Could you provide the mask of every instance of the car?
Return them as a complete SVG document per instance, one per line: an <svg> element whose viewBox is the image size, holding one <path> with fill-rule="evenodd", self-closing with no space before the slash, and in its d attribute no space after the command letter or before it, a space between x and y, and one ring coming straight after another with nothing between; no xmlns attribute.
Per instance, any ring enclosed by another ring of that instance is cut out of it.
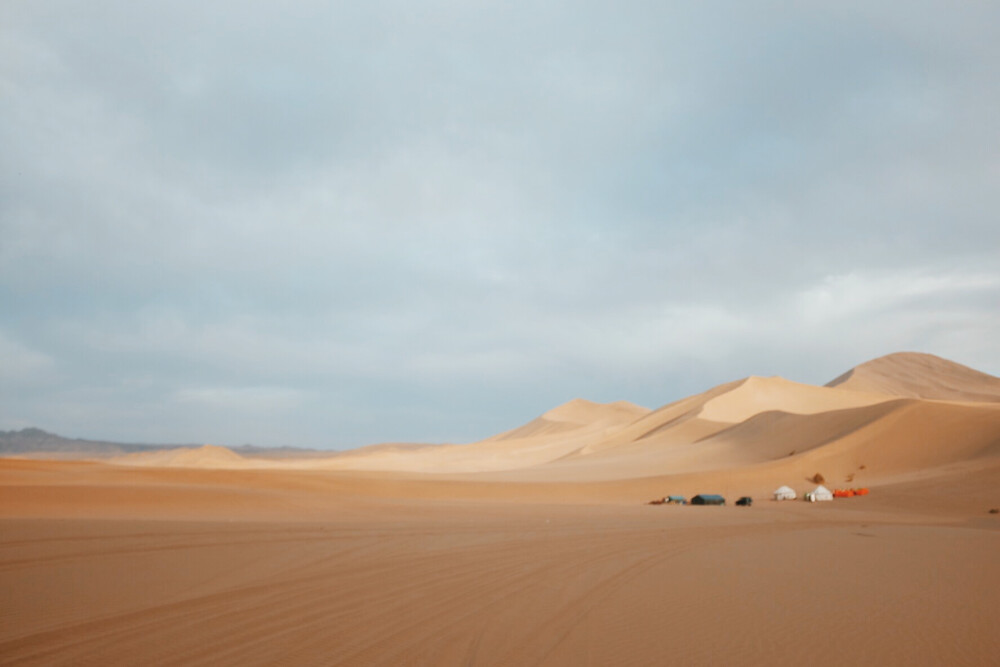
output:
<svg viewBox="0 0 1000 667"><path fill-rule="evenodd" d="M751 497L744 496L739 498L736 502L736 506L748 506L746 507L752 506L753 500Z"/></svg>

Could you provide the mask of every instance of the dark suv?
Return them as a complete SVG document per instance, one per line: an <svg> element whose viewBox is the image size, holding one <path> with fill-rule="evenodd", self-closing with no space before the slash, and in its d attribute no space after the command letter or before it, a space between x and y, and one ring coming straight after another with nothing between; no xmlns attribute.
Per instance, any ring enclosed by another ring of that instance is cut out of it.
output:
<svg viewBox="0 0 1000 667"><path fill-rule="evenodd" d="M752 506L753 498L744 496L739 498L736 502L736 506Z"/></svg>

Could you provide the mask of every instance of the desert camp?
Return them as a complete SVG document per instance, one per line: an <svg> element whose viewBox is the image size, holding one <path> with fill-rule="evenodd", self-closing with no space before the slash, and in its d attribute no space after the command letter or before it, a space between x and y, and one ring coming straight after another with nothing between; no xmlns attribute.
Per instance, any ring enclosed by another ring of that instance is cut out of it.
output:
<svg viewBox="0 0 1000 667"><path fill-rule="evenodd" d="M797 497L797 492L790 487L784 485L773 491L773 500L795 500Z"/></svg>
<svg viewBox="0 0 1000 667"><path fill-rule="evenodd" d="M823 485L819 485L811 491L806 493L804 497L806 501L813 502L828 501L832 501L834 497L833 493Z"/></svg>

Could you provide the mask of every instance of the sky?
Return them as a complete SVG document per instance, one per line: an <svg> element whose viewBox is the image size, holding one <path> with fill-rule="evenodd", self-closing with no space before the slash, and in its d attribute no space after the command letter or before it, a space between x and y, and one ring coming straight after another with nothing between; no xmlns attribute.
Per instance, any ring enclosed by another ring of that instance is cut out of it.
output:
<svg viewBox="0 0 1000 667"><path fill-rule="evenodd" d="M749 374L820 384L869 359L900 350L927 351L1000 376L1000 4L982 2L606 2L394 0L311 2L5 0L0 6L0 430L37 426L66 436L132 442L285 445L340 449L381 442L470 442L513 428L570 399L626 400L653 408Z"/></svg>

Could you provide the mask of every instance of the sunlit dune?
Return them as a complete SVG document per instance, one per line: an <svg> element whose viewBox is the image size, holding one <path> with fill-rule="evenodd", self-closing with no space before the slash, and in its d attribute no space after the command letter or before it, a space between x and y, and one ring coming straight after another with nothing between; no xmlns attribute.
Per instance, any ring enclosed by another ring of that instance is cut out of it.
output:
<svg viewBox="0 0 1000 667"><path fill-rule="evenodd" d="M778 377L753 377L727 383L652 411L623 401L604 405L576 398L523 425L473 444L419 447L402 445L370 447L325 458L267 460L242 457L224 448L211 446L125 455L110 460L119 465L154 467L388 472L436 476L475 475L478 480L574 482L624 480L723 471L743 478L749 465L764 487L784 475L801 477L817 466L843 477L860 474L869 479L993 454L995 438L1000 438L1000 402L944 400L944 395L983 398L998 379L929 355L897 354L864 364L825 387L797 383ZM901 398L902 394L922 392L927 398Z"/></svg>
<svg viewBox="0 0 1000 667"><path fill-rule="evenodd" d="M228 468L266 467L266 463L262 461L252 461L245 458L225 447L210 445L205 445L197 449L183 448L130 454L110 459L113 464L159 467Z"/></svg>
<svg viewBox="0 0 1000 667"><path fill-rule="evenodd" d="M902 397L956 401L971 401L1000 402L1000 379L945 359L929 354L907 352L893 354L864 363L831 381L827 386L856 391L873 392Z"/></svg>
<svg viewBox="0 0 1000 667"><path fill-rule="evenodd" d="M738 387L709 400L702 407L698 416L706 420L731 423L742 422L762 412L775 411L797 414L812 414L869 405L890 400L883 394L839 390L797 383L778 377L767 378L751 377L741 382Z"/></svg>
<svg viewBox="0 0 1000 667"><path fill-rule="evenodd" d="M607 428L627 424L650 412L649 409L623 401L607 404L601 404L581 399L575 399L545 413L536 419L524 425L493 437L486 440L512 440L567 432L599 424Z"/></svg>

